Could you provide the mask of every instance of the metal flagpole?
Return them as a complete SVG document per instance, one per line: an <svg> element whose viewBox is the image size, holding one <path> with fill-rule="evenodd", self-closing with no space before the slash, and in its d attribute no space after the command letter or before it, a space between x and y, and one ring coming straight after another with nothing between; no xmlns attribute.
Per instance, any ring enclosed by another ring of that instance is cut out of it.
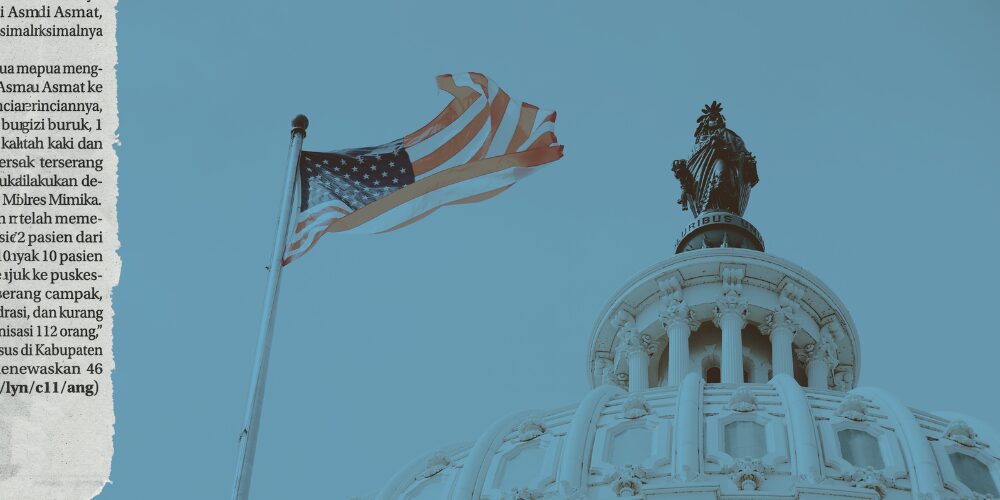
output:
<svg viewBox="0 0 1000 500"><path fill-rule="evenodd" d="M273 337L273 325L289 223L292 211L293 190L298 169L298 161L308 125L308 119L303 115L298 115L292 120L291 140L288 156L288 165L278 223L268 277L263 312L259 329L259 336L250 387L250 393L243 426L239 438L238 465L232 499L237 500L247 500L249 493L264 394L268 363Z"/></svg>

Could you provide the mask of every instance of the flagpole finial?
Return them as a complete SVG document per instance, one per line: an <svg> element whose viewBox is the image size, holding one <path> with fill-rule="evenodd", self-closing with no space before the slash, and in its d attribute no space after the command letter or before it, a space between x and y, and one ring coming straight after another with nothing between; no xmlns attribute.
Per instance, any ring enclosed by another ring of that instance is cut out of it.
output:
<svg viewBox="0 0 1000 500"><path fill-rule="evenodd" d="M301 133L304 137L309 124L309 120L305 115L299 114L291 121L292 127L291 134Z"/></svg>

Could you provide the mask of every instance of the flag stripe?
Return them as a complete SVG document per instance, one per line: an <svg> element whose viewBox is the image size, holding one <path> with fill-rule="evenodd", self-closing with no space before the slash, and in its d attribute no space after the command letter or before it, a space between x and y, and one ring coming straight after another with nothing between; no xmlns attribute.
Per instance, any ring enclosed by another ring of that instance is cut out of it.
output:
<svg viewBox="0 0 1000 500"><path fill-rule="evenodd" d="M457 200L439 205L424 212L387 230L381 231L377 234L393 231L407 226L426 217L441 208L447 206L476 203L487 200L496 196L513 186L517 182L513 182L505 186Z"/></svg>
<svg viewBox="0 0 1000 500"><path fill-rule="evenodd" d="M329 219L320 224L313 224L308 231L302 234L298 248L286 253L286 263L306 253L327 233L351 234L360 233L384 233L423 213L448 204L456 200L460 200L470 197L469 193L483 194L512 184L538 170L532 167L515 167L509 169L469 179L460 183L440 189L397 206L369 222L353 228L339 228L339 215L331 214Z"/></svg>
<svg viewBox="0 0 1000 500"><path fill-rule="evenodd" d="M497 132L492 141L485 156L490 157L497 156L505 154L506 149L516 129L521 110L520 102L513 101L509 103L503 116Z"/></svg>
<svg viewBox="0 0 1000 500"><path fill-rule="evenodd" d="M487 95L489 97L490 87L490 83L488 79L483 74L475 72L470 72L468 74L472 81L476 84L480 86L481 88L486 89Z"/></svg>
<svg viewBox="0 0 1000 500"><path fill-rule="evenodd" d="M480 98L482 94L469 87L460 87L455 84L452 75L442 75L437 78L438 87L455 97L437 117L423 127L405 137L403 143L404 147L411 147L444 129L456 120Z"/></svg>
<svg viewBox="0 0 1000 500"><path fill-rule="evenodd" d="M441 172L458 165L471 162L475 153L479 147L486 139L490 131L490 128L483 126L478 133L466 146L433 170L415 176L415 180L419 180Z"/></svg>
<svg viewBox="0 0 1000 500"><path fill-rule="evenodd" d="M389 195L339 220L337 224L341 226L340 230L353 228L376 217L395 206L441 188L469 179L515 167L532 167L558 159L561 155L562 146L538 150L532 150L501 157L490 158L455 167L441 172Z"/></svg>
<svg viewBox="0 0 1000 500"><path fill-rule="evenodd" d="M513 153L517 151L519 147L523 144L530 134L537 114L538 108L532 105L522 102L520 116L515 131L507 147L505 153Z"/></svg>
<svg viewBox="0 0 1000 500"><path fill-rule="evenodd" d="M301 231L307 226L312 223L317 219L331 212L335 212L344 215L354 212L338 200L332 200L311 208L308 215L303 218L300 215L300 221L295 227L295 232Z"/></svg>
<svg viewBox="0 0 1000 500"><path fill-rule="evenodd" d="M486 139L482 144L479 150L472 156L471 160L478 160L485 157L500 127L505 114L510 100L509 96L501 90L490 104L490 124L491 128L489 134Z"/></svg>
<svg viewBox="0 0 1000 500"><path fill-rule="evenodd" d="M484 98L479 98L454 121L445 128L415 144L411 147L407 148L411 161L415 161L431 154L445 144L453 137L466 128L479 113L486 108L488 101Z"/></svg>
<svg viewBox="0 0 1000 500"><path fill-rule="evenodd" d="M535 142L538 137L546 133L552 133L554 130L554 123L546 119L539 119L536 117L537 124L533 126L531 134L528 137L517 150L521 151L532 148L531 144Z"/></svg>
<svg viewBox="0 0 1000 500"><path fill-rule="evenodd" d="M546 132L539 137L525 150L529 150L537 148L548 147L555 143L557 139L556 138L553 132Z"/></svg>
<svg viewBox="0 0 1000 500"><path fill-rule="evenodd" d="M468 180L517 167L532 167L553 161L561 156L563 147L558 146L537 150L531 150L502 157L489 158L443 171L391 194L343 217L337 217L329 222L328 231L344 231L357 228L396 207L437 190ZM295 241L287 248L291 251L297 250L308 243L308 235L314 231L306 228L305 233L298 231L294 237ZM310 227L316 226L325 220L312 223Z"/></svg>
<svg viewBox="0 0 1000 500"><path fill-rule="evenodd" d="M415 176L419 176L436 168L446 161L454 156L472 142L475 137L480 133L486 123L489 116L489 108L484 106L482 110L459 132L450 138L432 153L417 159L413 160L413 171Z"/></svg>

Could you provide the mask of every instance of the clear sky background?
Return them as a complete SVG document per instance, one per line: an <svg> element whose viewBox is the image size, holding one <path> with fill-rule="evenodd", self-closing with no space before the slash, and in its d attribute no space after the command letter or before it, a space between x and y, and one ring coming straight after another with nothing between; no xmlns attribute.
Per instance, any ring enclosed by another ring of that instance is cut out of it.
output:
<svg viewBox="0 0 1000 500"><path fill-rule="evenodd" d="M346 498L375 491L412 458L448 444L475 440L493 421L515 410L572 405L588 391L585 367L591 325L610 294L636 272L671 255L676 234L692 216L675 206L678 190L669 162L688 154L699 109L714 98L723 102L728 123L758 157L760 178L746 215L764 234L769 252L797 263L824 280L847 305L859 330L862 354L861 384L882 387L917 409L962 411L1000 427L996 361L1000 348L997 190L1000 184L997 138L1000 9L994 2L816 2L526 3L188 1L119 3L121 285L114 291L117 417L112 482L100 499L220 499L230 493L287 150L290 118L304 112L312 120L305 148L319 150L375 145L400 137L429 121L449 100L433 83L438 73L480 71L499 82L513 97L558 111L557 133L566 157L487 203L446 209L403 230L380 236L328 237L284 274L253 492L253 498Z"/></svg>

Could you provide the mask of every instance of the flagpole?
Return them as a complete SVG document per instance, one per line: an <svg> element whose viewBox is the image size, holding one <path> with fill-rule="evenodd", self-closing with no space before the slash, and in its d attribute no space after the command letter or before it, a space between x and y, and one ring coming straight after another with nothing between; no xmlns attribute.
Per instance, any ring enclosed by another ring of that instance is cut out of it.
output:
<svg viewBox="0 0 1000 500"><path fill-rule="evenodd" d="M288 154L287 170L278 222L269 270L263 312L259 328L259 334L250 386L249 397L243 425L239 437L238 465L232 499L237 500L248 500L263 401L269 357L273 338L273 324L288 229L292 211L293 190L298 169L298 161L308 125L308 119L303 115L298 115L292 120L291 141Z"/></svg>

